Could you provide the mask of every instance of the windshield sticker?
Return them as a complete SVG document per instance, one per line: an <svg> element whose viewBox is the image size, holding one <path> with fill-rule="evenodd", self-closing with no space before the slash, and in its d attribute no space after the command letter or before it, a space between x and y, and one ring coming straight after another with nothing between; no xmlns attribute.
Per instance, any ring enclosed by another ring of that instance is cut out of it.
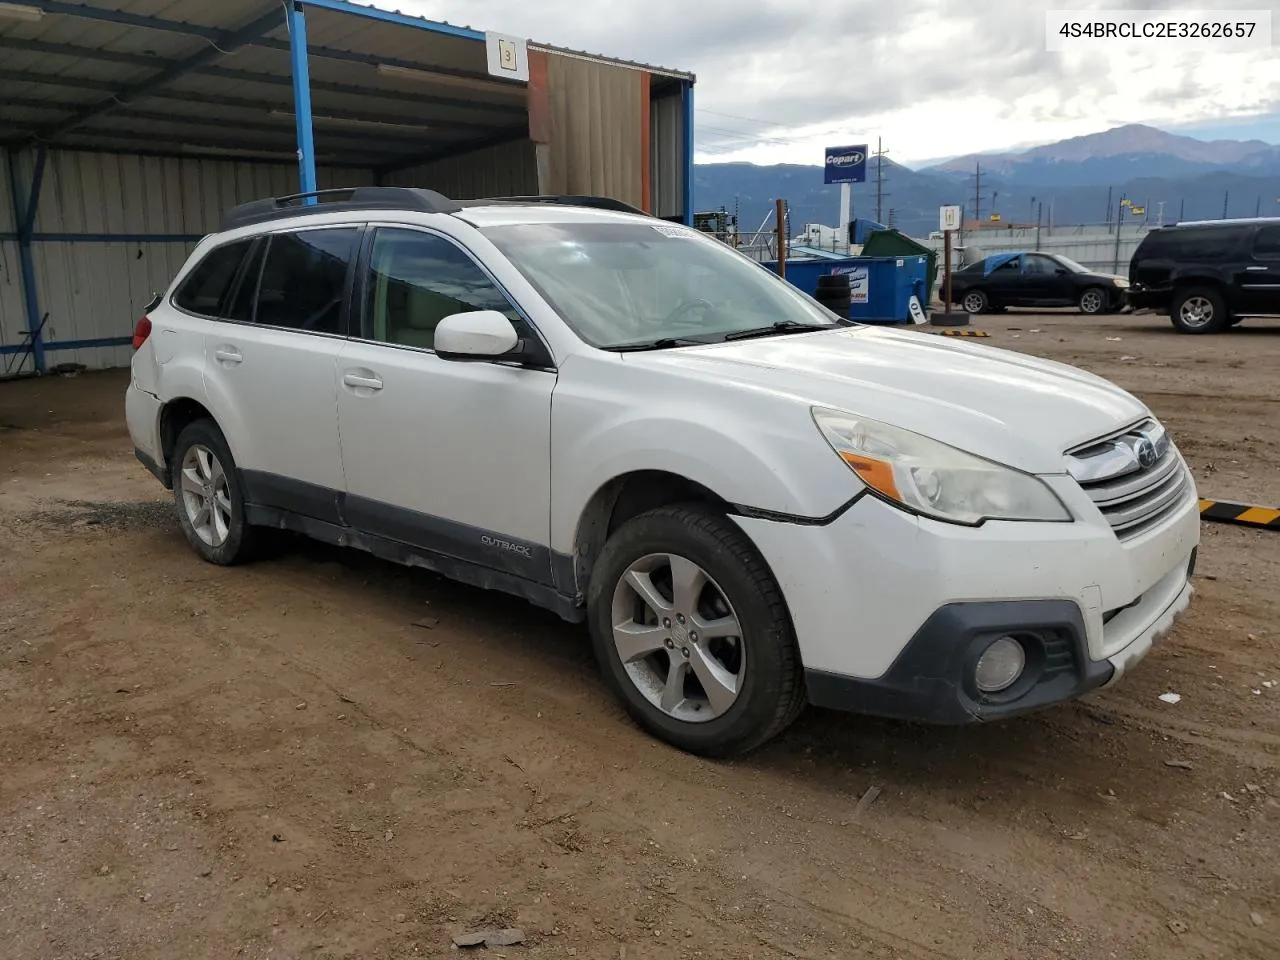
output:
<svg viewBox="0 0 1280 960"><path fill-rule="evenodd" d="M687 227L666 223L656 223L650 225L654 230L669 238L680 239L689 239L697 236L697 232Z"/></svg>

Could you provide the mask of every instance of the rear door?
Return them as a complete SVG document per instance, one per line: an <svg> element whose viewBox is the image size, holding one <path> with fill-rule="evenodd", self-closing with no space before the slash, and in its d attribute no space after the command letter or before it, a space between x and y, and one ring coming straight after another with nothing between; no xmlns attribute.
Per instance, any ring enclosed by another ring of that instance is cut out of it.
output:
<svg viewBox="0 0 1280 960"><path fill-rule="evenodd" d="M1236 265L1234 281L1237 291L1237 311L1243 314L1280 315L1280 225L1263 225L1255 231L1250 247L1248 259Z"/></svg>
<svg viewBox="0 0 1280 960"><path fill-rule="evenodd" d="M1019 306L1026 305L1025 288L1025 279L1022 274L1022 256L1015 256L996 267L987 277L985 285L993 302L1005 306Z"/></svg>
<svg viewBox="0 0 1280 960"><path fill-rule="evenodd" d="M207 390L244 478L247 500L252 504L283 509L328 522L339 523L338 498L344 487L336 408L337 359L347 335L347 292L362 229L353 225L278 231L259 240L224 320L210 325L205 341Z"/></svg>

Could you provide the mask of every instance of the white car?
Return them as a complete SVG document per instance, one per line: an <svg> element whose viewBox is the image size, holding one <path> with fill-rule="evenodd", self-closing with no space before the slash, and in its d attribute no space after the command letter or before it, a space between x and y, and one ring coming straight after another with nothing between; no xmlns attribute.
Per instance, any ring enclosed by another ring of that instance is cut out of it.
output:
<svg viewBox="0 0 1280 960"><path fill-rule="evenodd" d="M725 756L752 749L781 731L806 703L921 721L965 723L1017 715L1116 682L1188 606L1199 535L1197 492L1182 457L1145 405L1113 384L1068 366L914 332L854 325L715 239L603 200L552 198L454 202L427 190L363 188L326 196L261 201L232 211L222 231L206 238L138 325L126 412L137 455L174 492L181 528L202 558L223 565L247 558L266 527L285 528L523 597L574 622L586 621L605 677L634 717L653 734L692 753Z"/></svg>

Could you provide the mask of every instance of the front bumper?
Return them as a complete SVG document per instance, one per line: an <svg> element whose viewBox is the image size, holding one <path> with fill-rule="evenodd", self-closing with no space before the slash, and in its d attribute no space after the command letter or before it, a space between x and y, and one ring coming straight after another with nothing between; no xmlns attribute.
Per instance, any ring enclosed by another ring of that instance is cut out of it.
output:
<svg viewBox="0 0 1280 960"><path fill-rule="evenodd" d="M938 723L963 723L1019 714L1077 696L1115 681L1142 658L1188 604L1192 592L1189 579L1199 541L1199 517L1194 492L1158 526L1129 541L1119 540L1100 515L1069 524L993 523L968 529L914 517L867 496L830 524L805 526L744 517L737 520L761 551L786 596L801 651L811 702L822 706ZM1008 633L1025 640L1029 669L1007 692L982 696L971 683L975 659L989 642ZM1064 477L1057 490L1079 518L1094 508Z"/></svg>
<svg viewBox="0 0 1280 960"><path fill-rule="evenodd" d="M1127 305L1134 310L1151 310L1159 312L1168 312L1171 295L1170 291L1156 291L1147 289L1130 287L1124 291L1124 298Z"/></svg>

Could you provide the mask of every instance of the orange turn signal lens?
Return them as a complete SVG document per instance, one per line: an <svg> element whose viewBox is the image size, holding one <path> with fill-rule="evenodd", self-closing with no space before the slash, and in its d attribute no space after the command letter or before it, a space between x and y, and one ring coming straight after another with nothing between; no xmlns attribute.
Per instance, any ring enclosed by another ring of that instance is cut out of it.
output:
<svg viewBox="0 0 1280 960"><path fill-rule="evenodd" d="M898 502L902 502L902 497L897 487L893 469L890 463L857 453L841 451L840 456L866 484L878 492Z"/></svg>

